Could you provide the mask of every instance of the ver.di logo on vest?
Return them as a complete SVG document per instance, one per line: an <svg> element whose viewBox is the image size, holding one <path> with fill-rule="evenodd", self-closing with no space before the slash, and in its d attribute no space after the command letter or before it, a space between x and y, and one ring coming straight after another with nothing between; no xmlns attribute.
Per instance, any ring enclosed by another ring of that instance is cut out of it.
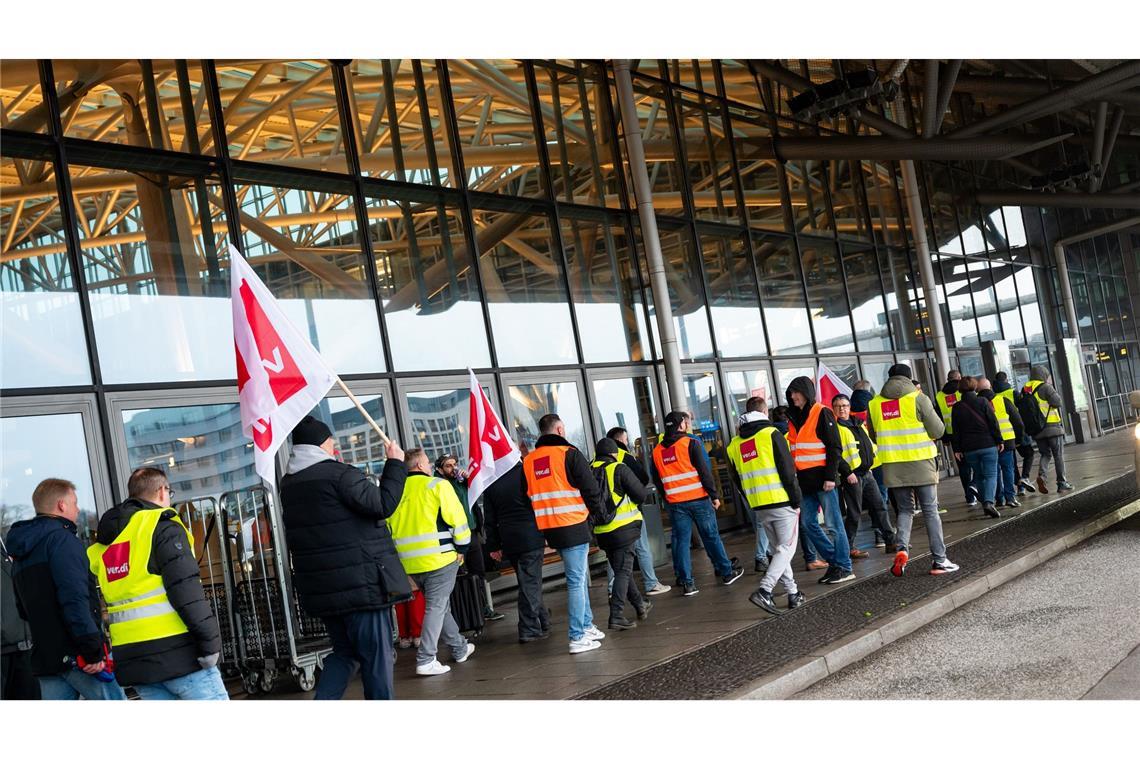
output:
<svg viewBox="0 0 1140 760"><path fill-rule="evenodd" d="M901 418L900 404L898 399L893 399L888 401L884 401L881 406L881 413L884 420L897 419Z"/></svg>
<svg viewBox="0 0 1140 760"><path fill-rule="evenodd" d="M534 460L533 471L535 478L545 478L551 475L550 456L546 456Z"/></svg>
<svg viewBox="0 0 1140 760"><path fill-rule="evenodd" d="M756 444L755 440L749 440L742 443L740 450L741 460L745 462L755 459L758 455Z"/></svg>
<svg viewBox="0 0 1140 760"><path fill-rule="evenodd" d="M108 581L115 581L125 577L130 573L129 561L130 541L112 544L103 554L102 558L105 568Z"/></svg>
<svg viewBox="0 0 1140 760"><path fill-rule="evenodd" d="M677 462L677 456L675 448L671 446L665 449L662 453L663 464L671 464Z"/></svg>

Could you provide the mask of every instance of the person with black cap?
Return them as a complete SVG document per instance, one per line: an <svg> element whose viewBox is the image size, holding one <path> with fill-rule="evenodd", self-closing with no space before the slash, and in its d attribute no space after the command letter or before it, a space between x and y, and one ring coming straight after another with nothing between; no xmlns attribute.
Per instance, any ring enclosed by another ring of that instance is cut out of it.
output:
<svg viewBox="0 0 1140 760"><path fill-rule="evenodd" d="M691 422L688 415L680 411L670 411L664 419L665 432L659 445L654 449L652 477L659 492L663 494L670 513L672 529L671 546L674 568L684 596L691 596L699 593L692 574L690 551L691 532L695 524L706 552L723 584L730 585L744 574L736 558L729 560L719 534L715 512L721 506L710 464L700 440L689 434Z"/></svg>
<svg viewBox="0 0 1140 760"><path fill-rule="evenodd" d="M942 417L928 397L916 390L911 379L911 370L907 365L896 364L889 370L887 383L868 406L868 431L877 444L885 482L893 502L897 506L896 555L891 571L897 578L902 576L909 560L909 544L914 516L914 506L917 500L924 517L933 560L931 575L951 573L960 568L947 558L937 499L938 470L936 441L943 436L945 429Z"/></svg>
<svg viewBox="0 0 1140 760"><path fill-rule="evenodd" d="M390 606L411 596L411 589L386 521L399 506L407 476L402 448L393 440L385 446L386 460L378 487L372 484L363 472L334 458L335 441L327 424L308 415L292 431L292 452L280 488L284 527L292 561L295 588L305 612L324 621L334 651L326 657L316 689L316 699L340 699L356 669L361 668L365 699L393 699L393 636Z"/></svg>
<svg viewBox="0 0 1140 760"><path fill-rule="evenodd" d="M814 548L828 563L828 568L818 582L825 584L835 584L854 579L851 557L837 490L839 463L842 459L841 437L832 411L816 401L815 386L810 377L798 376L791 381L785 393L789 406L789 430L788 437L802 495L801 529ZM817 517L821 507L829 531L835 536L832 540L820 526Z"/></svg>
<svg viewBox="0 0 1140 760"><path fill-rule="evenodd" d="M607 437L598 441L595 448L595 459L591 465L598 477L603 496L609 502L612 518L604 522L596 520L592 528L599 546L605 551L613 576L613 583L609 598L610 611L608 625L610 629L627 630L636 627L636 623L624 617L624 603L628 600L636 612L638 619L645 620L652 605L642 597L633 578L634 547L641 534L641 527L644 521L639 508L648 498L648 493L635 474L625 463L618 461L619 449L615 441Z"/></svg>

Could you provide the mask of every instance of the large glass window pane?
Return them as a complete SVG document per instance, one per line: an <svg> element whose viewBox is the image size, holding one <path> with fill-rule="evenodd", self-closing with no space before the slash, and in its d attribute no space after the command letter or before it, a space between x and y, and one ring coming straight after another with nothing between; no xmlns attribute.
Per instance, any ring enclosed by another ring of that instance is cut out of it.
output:
<svg viewBox="0 0 1140 760"><path fill-rule="evenodd" d="M530 101L522 64L512 60L467 59L448 61L448 67L457 120L463 140L461 144L469 189L515 196L539 197L543 192ZM553 111L549 105L543 103L543 116L553 119Z"/></svg>
<svg viewBox="0 0 1140 760"><path fill-rule="evenodd" d="M1033 267L1023 266L1018 266L1015 276L1015 280L1025 331L1025 335L1027 343L1039 343L1045 341L1045 337L1034 271Z"/></svg>
<svg viewBox="0 0 1140 760"><path fill-rule="evenodd" d="M814 366L808 366L789 362L789 363L776 363L778 403L773 405L787 405L786 392L789 385L794 378L801 376L805 376L811 379L814 384L815 374L815 370Z"/></svg>
<svg viewBox="0 0 1140 760"><path fill-rule="evenodd" d="M991 272L994 283L997 301L997 308L1000 316L1002 332L1006 341L1016 345L1025 344L1025 337L1021 323L1018 297L1015 284L1015 267L1001 259L994 259L991 263Z"/></svg>
<svg viewBox="0 0 1140 760"><path fill-rule="evenodd" d="M343 397L326 397L311 414L326 423L333 432L337 450L342 461L372 474L380 475L386 460L385 447L379 436L352 401ZM382 397L378 395L361 395L356 397L381 429L395 436L395 432L390 430Z"/></svg>
<svg viewBox="0 0 1140 760"><path fill-rule="evenodd" d="M971 278L967 268L967 263L964 259L944 257L940 256L938 270L941 275L941 283L945 289L950 322L956 346L978 346L979 342L971 295Z"/></svg>
<svg viewBox="0 0 1140 760"><path fill-rule="evenodd" d="M334 88L332 63L318 60L288 60L247 63L218 62L217 70L230 157L267 162L283 166L345 173L348 167Z"/></svg>
<svg viewBox="0 0 1140 760"><path fill-rule="evenodd" d="M827 167L824 162L814 161L790 161L785 164L786 174L797 230L829 233L834 227L826 193L829 181Z"/></svg>
<svg viewBox="0 0 1140 760"><path fill-rule="evenodd" d="M1086 276L1078 272L1071 272L1070 277L1071 285L1081 340L1090 343L1095 342L1096 335ZM1094 285L1097 277L1093 276Z"/></svg>
<svg viewBox="0 0 1140 760"><path fill-rule="evenodd" d="M929 331L929 324L923 322L924 311L921 285L911 266L907 251L893 247L884 250L880 256L881 274L885 289L885 300L890 327L897 350L920 349L923 345L924 331Z"/></svg>
<svg viewBox="0 0 1140 760"><path fill-rule="evenodd" d="M760 299L766 323L773 326L769 336L771 355L813 353L811 335L798 258L794 243L791 239L768 235L753 235L753 247L760 287Z"/></svg>
<svg viewBox="0 0 1140 760"><path fill-rule="evenodd" d="M232 324L228 285L228 260L223 258L228 239L219 184L214 177L195 177L71 166L80 242L103 378L108 384L210 380L234 377L235 367L229 346ZM160 335L164 350L162 360L140 360L140 347L150 344Z"/></svg>
<svg viewBox="0 0 1140 760"><path fill-rule="evenodd" d="M755 228L779 231L786 231L777 167L778 163L766 153L767 139L771 133L766 119L748 118L734 110L730 115L736 158L736 172L742 184L749 225Z"/></svg>
<svg viewBox="0 0 1140 760"><path fill-rule="evenodd" d="M380 372L386 370L374 299L367 281L364 258L361 252L354 201L346 192L321 192L260 184L247 184L236 186L244 236L244 249L247 261L271 291L295 326L306 335L332 368L340 374Z"/></svg>
<svg viewBox="0 0 1140 760"><path fill-rule="evenodd" d="M91 383L91 379L78 294L66 251L63 226L57 194L54 189L54 169L51 163L3 157L0 162L3 191L0 195L0 238L3 242L0 273L0 388L60 386ZM34 188L30 176L44 178Z"/></svg>
<svg viewBox="0 0 1140 760"><path fill-rule="evenodd" d="M561 236L569 272L569 280L582 341L584 360L591 363L647 360L650 355L641 288L635 266L632 247L626 235L626 228L614 218L588 216L565 210L561 216Z"/></svg>
<svg viewBox="0 0 1140 760"><path fill-rule="evenodd" d="M863 360L862 364L863 370L863 374L861 379L865 379L871 383L871 392L877 394L887 380L890 367L895 363L888 358L884 358L879 361L873 361Z"/></svg>
<svg viewBox="0 0 1140 760"><path fill-rule="evenodd" d="M60 101L61 118L65 136L105 142L186 152L216 154L210 122L210 115L201 64L196 60L186 61L184 70L176 60L54 60L52 66Z"/></svg>
<svg viewBox="0 0 1140 760"><path fill-rule="evenodd" d="M174 407L124 409L122 413L122 422L128 450L128 468L132 470L143 466L160 468L166 473L171 486L177 491L176 500L180 502L206 497L217 497L225 492L260 485L261 480L254 470L252 442L242 432L239 404L234 403Z"/></svg>
<svg viewBox="0 0 1140 760"><path fill-rule="evenodd" d="M481 250L480 265L499 364L503 366L526 366L574 363L578 361L562 272L551 237L549 219L543 215L475 211L476 237Z"/></svg>
<svg viewBox="0 0 1140 760"><path fill-rule="evenodd" d="M724 450L732 435L722 427L719 394L715 375L712 371L684 373L683 378L683 388L692 418L692 434L700 438L709 454L714 479L720 499L732 508L722 507L717 514L718 525L723 529L737 525L737 496L728 474L728 461Z"/></svg>
<svg viewBox="0 0 1140 760"><path fill-rule="evenodd" d="M643 464L648 465L651 451L656 442L658 428L655 415L655 406L650 379L643 377L597 380L593 382L597 428L599 437L616 426L628 430L629 448Z"/></svg>
<svg viewBox="0 0 1140 760"><path fill-rule="evenodd" d="M841 245L846 288L851 307L851 316L854 323L856 341L860 351L879 351L891 349L890 335L886 308L880 279L880 266L875 251L872 247L844 241Z"/></svg>
<svg viewBox="0 0 1140 760"><path fill-rule="evenodd" d="M981 341L1000 340L1002 336L989 266L989 262L970 259L968 263L968 271L971 289L973 293L975 311L978 323L979 337Z"/></svg>
<svg viewBox="0 0 1140 760"><path fill-rule="evenodd" d="M348 66L347 73L362 174L397 181L448 186L453 186L452 158L446 134L440 83L435 65L428 61L365 59L354 59Z"/></svg>
<svg viewBox="0 0 1140 760"><path fill-rule="evenodd" d="M737 222L740 218L734 187L731 150L720 111L712 102L695 103L684 97L679 97L677 103L682 134L685 141L684 148L686 168L693 197L696 218L727 222Z"/></svg>
<svg viewBox="0 0 1140 760"><path fill-rule="evenodd" d="M848 352L854 350L850 314L835 243L805 237L800 239L801 256L817 347L820 353Z"/></svg>
<svg viewBox="0 0 1140 760"><path fill-rule="evenodd" d="M407 423L411 430L411 444L425 449L432 461L444 454L452 454L458 457L461 464L465 464L469 446L470 390L466 384L452 389L412 391L406 393L409 416ZM489 385L484 385L482 389L495 407L494 394Z"/></svg>
<svg viewBox="0 0 1140 760"><path fill-rule="evenodd" d="M578 383L562 381L556 382L522 384L509 386L508 391L510 410L508 424L520 446L525 446L524 452L533 448L540 435L538 423L542 416L553 413L559 415L566 427L566 439L580 450L588 459L592 457L593 442L586 440L589 434L582 417Z"/></svg>
<svg viewBox="0 0 1140 760"><path fill-rule="evenodd" d="M384 307L393 361L397 370L414 371L465 367L485 367L490 365L485 323L470 250L465 240L459 209L441 202L417 204L401 201L369 198L367 202L373 251L376 257L378 288Z"/></svg>
<svg viewBox="0 0 1140 760"><path fill-rule="evenodd" d="M711 336L700 271L689 231L685 228L680 229L663 227L659 231L662 252L673 313L674 327L682 359L711 358L713 354ZM649 275L644 255L638 258L642 266L643 281L648 282Z"/></svg>
<svg viewBox="0 0 1140 760"><path fill-rule="evenodd" d="M756 396L766 399L769 404L769 409L782 403L772 395L772 388L767 369L730 370L726 368L725 377L730 396L729 401L731 408L730 420L746 412L746 405L749 398Z"/></svg>
<svg viewBox="0 0 1140 760"><path fill-rule="evenodd" d="M670 126L669 110L663 95L662 86L656 83L650 84L634 78L634 97L643 138L650 183L652 188L654 209L658 215L681 216L685 214L683 195L683 181L677 151ZM620 145L624 155L624 139Z"/></svg>
<svg viewBox="0 0 1140 760"><path fill-rule="evenodd" d="M722 357L735 357L764 355L768 353L751 259L741 236L726 237L702 233L701 244L705 275L709 293L712 322L716 334L718 351Z"/></svg>
<svg viewBox="0 0 1140 760"><path fill-rule="evenodd" d="M33 492L41 481L48 478L61 478L75 482L80 515L78 523L81 537L85 539L92 535L96 526L96 504L82 415L74 413L7 417L0 419L0 510L0 536L6 538L9 528L16 522L34 517Z"/></svg>
<svg viewBox="0 0 1140 760"><path fill-rule="evenodd" d="M0 62L0 102L4 116L4 128L19 131L44 133L48 132L48 116L41 91L38 62L33 59L7 59Z"/></svg>

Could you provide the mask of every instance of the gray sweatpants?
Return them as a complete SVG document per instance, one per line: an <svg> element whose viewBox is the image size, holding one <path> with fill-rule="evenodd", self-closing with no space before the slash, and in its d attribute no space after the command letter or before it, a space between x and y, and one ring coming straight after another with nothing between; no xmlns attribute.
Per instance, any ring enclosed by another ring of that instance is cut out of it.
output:
<svg viewBox="0 0 1140 760"><path fill-rule="evenodd" d="M889 491L898 508L896 539L899 550L909 551L914 515L914 506L916 497L924 517L931 551L935 561L947 560L941 520L938 512L937 489L935 485L906 487L891 487Z"/></svg>
<svg viewBox="0 0 1140 760"><path fill-rule="evenodd" d="M1040 454L1039 465L1039 476L1044 480L1047 476L1051 459L1055 462L1058 484L1065 481L1064 443L1066 438L1062 435L1037 439L1037 446Z"/></svg>
<svg viewBox="0 0 1140 760"><path fill-rule="evenodd" d="M458 563L451 563L443 568L425 573L414 574L412 577L425 596L425 609L421 635L421 643L417 651L417 665L426 665L435 660L440 639L450 650L454 657L461 657L466 652L467 642L460 632L449 607L451 593L454 588L459 567Z"/></svg>
<svg viewBox="0 0 1140 760"><path fill-rule="evenodd" d="M788 506L754 510L754 514L765 533L772 556L768 569L760 583L760 589L770 593L774 588L777 580L782 580L785 589L789 595L795 594L798 590L791 568L791 562L798 544L799 510Z"/></svg>

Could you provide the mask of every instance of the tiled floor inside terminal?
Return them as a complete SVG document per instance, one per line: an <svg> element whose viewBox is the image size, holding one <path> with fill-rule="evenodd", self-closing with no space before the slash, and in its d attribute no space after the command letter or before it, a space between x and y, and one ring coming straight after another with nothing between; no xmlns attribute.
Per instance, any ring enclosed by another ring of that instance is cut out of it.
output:
<svg viewBox="0 0 1140 760"><path fill-rule="evenodd" d="M396 691L398 699L544 699L573 697L753 625L766 614L747 601L759 578L752 570L754 537L745 530L724 536L729 555L739 557L747 574L729 588L719 585L702 550L694 548L693 563L700 594L685 598L677 591L652 597L654 605L649 618L630 631L610 631L605 628L607 613L605 576L595 577L590 593L596 624L608 633L600 649L572 656L567 653L565 597L559 588L544 595L554 617L551 638L524 645L518 644L514 601L503 599L496 605L507 617L487 624L471 658L440 677L417 677L414 672L414 650L400 650L396 666ZM1129 429L1083 445L1066 448L1070 479L1078 492L1134 468L1134 439ZM965 507L960 481L954 478L944 480L939 489L943 525L950 558L954 559L953 543L1059 498L1056 493L1027 496L1021 509L1003 510L1002 520L993 520ZM864 578L887 571L893 558L874 548L866 517L857 541L871 556L853 563L858 580L832 587L815 583L824 571L804 572L802 556L797 552L792 568L809 601L803 612L809 612L811 600L849 588ZM928 568L926 533L921 518L915 518L911 572L925 572ZM656 569L663 583L672 583L673 571L668 563ZM312 694L280 692L267 698L308 699ZM361 682L355 679L345 698L362 698ZM441 661L449 663L446 653Z"/></svg>

